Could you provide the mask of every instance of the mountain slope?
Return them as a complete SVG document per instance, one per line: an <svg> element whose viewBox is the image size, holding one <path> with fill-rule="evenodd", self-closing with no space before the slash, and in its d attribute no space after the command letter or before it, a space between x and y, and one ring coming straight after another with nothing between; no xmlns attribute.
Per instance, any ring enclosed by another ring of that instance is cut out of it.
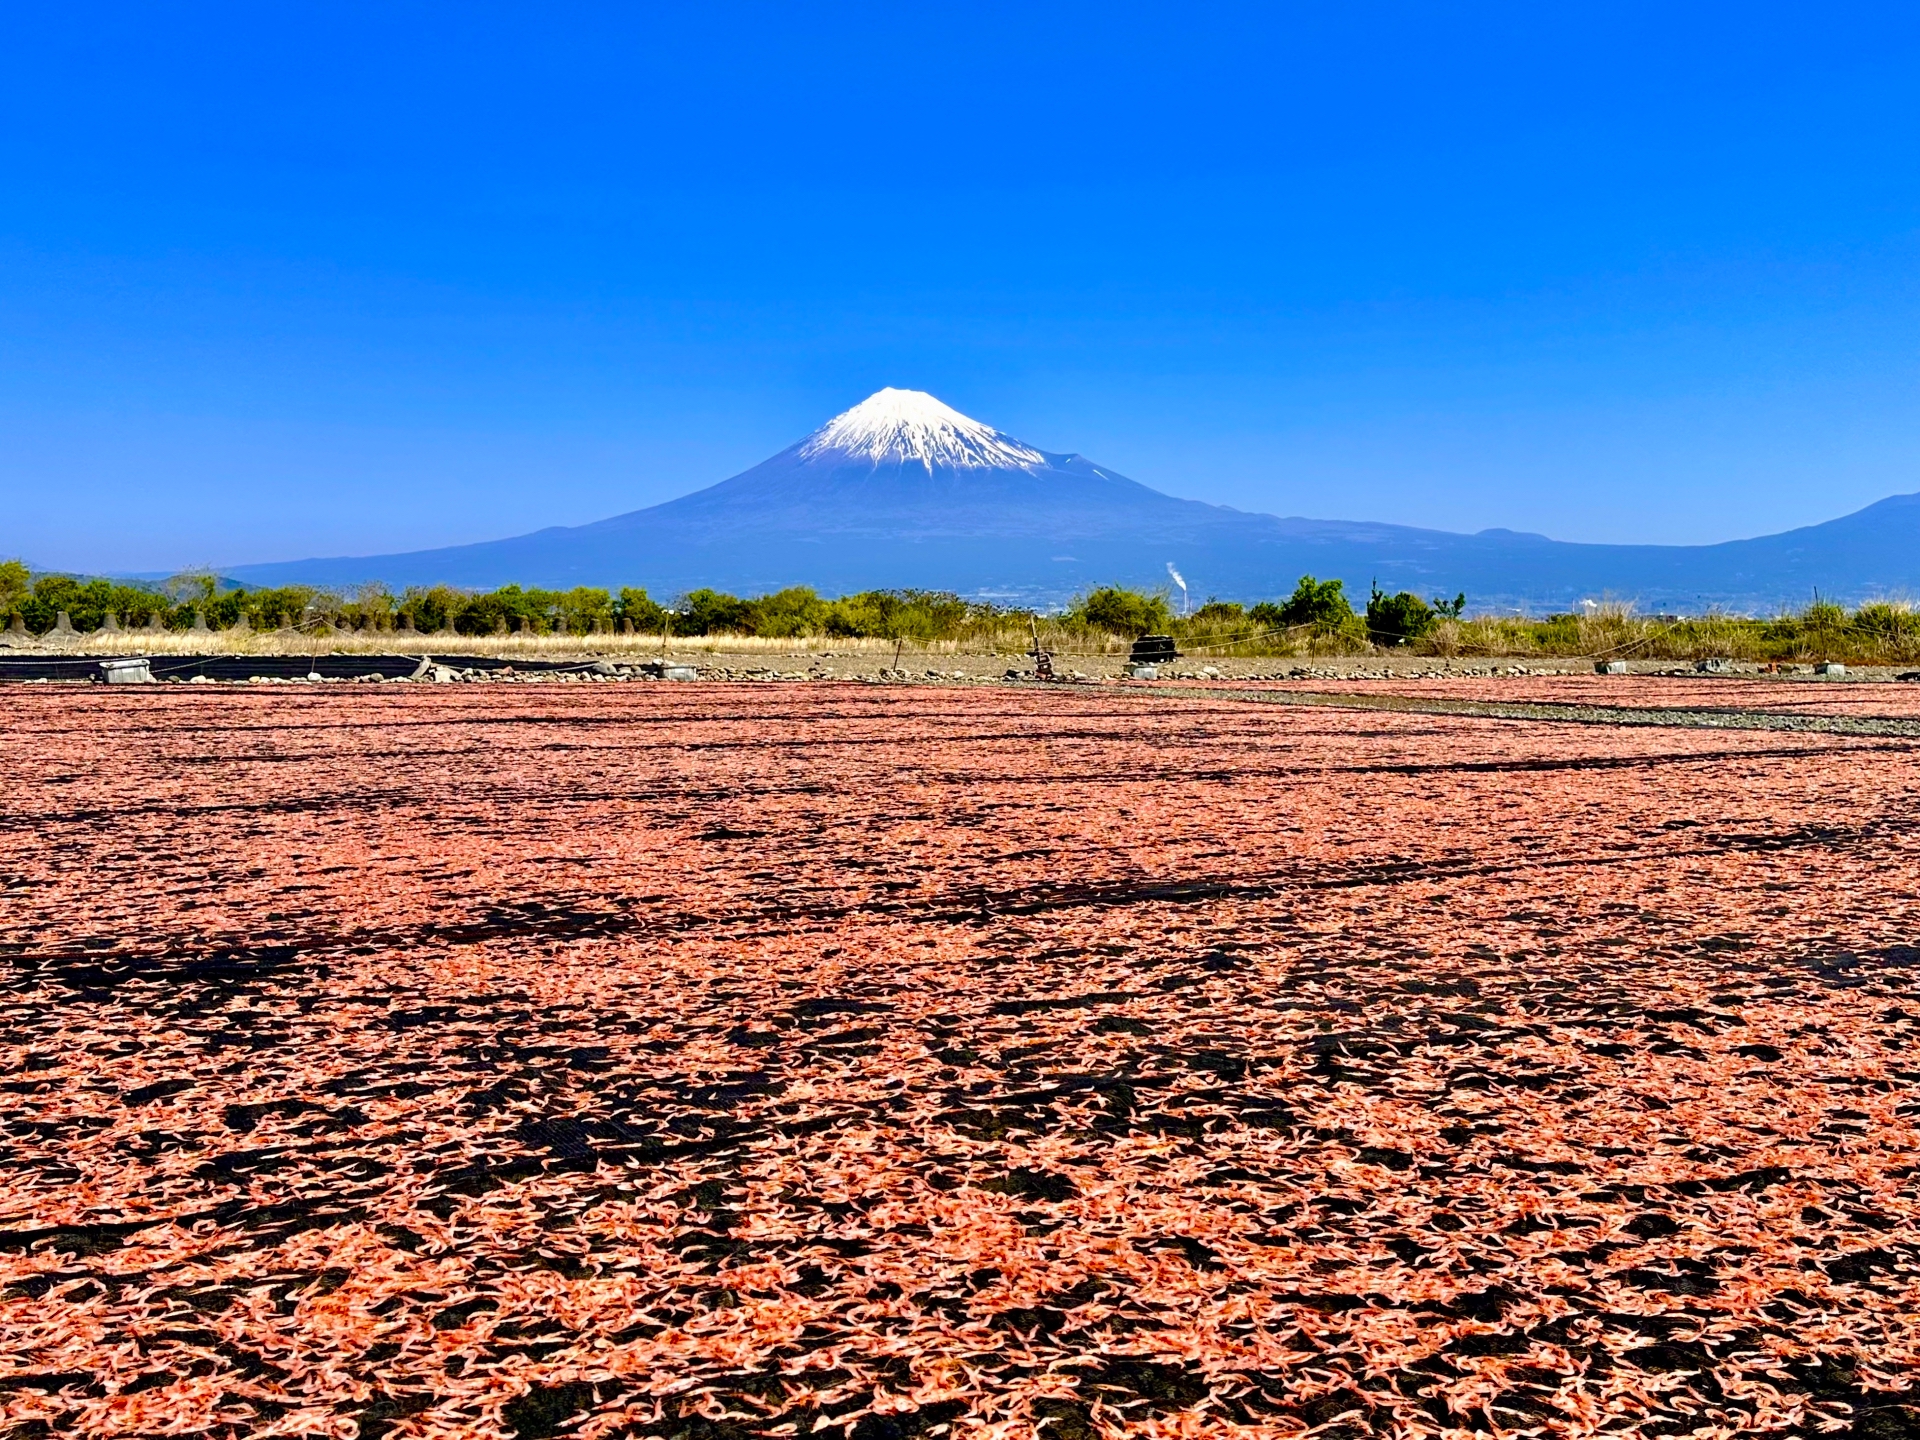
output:
<svg viewBox="0 0 1920 1440"><path fill-rule="evenodd" d="M1433 594L1466 591L1475 607L1563 608L1587 596L1613 595L1651 608L1768 610L1822 593L1846 600L1920 590L1920 495L1892 497L1851 516L1779 535L1695 547L1579 545L1502 530L1466 535L1382 524L1273 517L1167 496L1075 455L1044 452L962 415L921 392L886 389L760 465L691 495L581 527L558 527L499 541L398 555L240 566L226 572L246 583L533 585L546 587L643 585L662 596L705 585L747 594L803 583L829 593L877 587L923 587L1046 603L1101 582L1159 585L1169 561L1181 567L1198 595L1259 599L1289 590L1299 575L1338 576L1362 596L1372 582Z"/></svg>

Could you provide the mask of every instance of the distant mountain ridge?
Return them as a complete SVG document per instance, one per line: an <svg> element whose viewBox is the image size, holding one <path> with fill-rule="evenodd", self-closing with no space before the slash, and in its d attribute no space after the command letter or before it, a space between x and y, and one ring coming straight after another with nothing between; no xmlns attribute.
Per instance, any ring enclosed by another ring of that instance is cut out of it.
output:
<svg viewBox="0 0 1920 1440"><path fill-rule="evenodd" d="M1815 592L1845 601L1920 593L1920 494L1894 496L1845 517L1781 534L1705 546L1587 545L1499 529L1471 535L1368 522L1283 518L1170 497L1073 454L1047 453L952 410L928 394L886 388L778 454L737 476L672 501L579 527L555 527L503 540L394 555L242 565L224 572L247 584L541 586L642 585L662 597L705 586L744 594L806 583L830 595L871 588L928 588L1045 605L1102 582L1158 586L1173 562L1200 596L1253 600L1288 592L1301 574L1340 578L1363 596L1371 583L1433 595L1466 591L1473 609L1565 610L1583 598L1614 597L1654 610L1763 612L1806 603Z"/></svg>

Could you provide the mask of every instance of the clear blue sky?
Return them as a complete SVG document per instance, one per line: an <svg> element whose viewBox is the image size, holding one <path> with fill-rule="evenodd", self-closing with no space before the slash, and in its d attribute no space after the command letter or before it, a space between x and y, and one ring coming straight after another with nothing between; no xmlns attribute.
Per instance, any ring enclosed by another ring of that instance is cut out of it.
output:
<svg viewBox="0 0 1920 1440"><path fill-rule="evenodd" d="M1076 450L1166 491L1253 509L1475 529L1499 524L1574 539L1694 541L1764 533L1920 488L1920 16L1914 5L674 5L88 5L11 6L0 54L0 550L46 565L137 570L422 547L585 521L669 498L752 465L883 384L919 388L1046 449Z"/></svg>

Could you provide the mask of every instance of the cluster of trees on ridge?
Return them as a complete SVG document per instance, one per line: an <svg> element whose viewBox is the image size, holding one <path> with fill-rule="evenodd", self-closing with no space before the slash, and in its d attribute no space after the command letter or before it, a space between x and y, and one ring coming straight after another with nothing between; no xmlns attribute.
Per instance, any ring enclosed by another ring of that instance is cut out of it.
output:
<svg viewBox="0 0 1920 1440"><path fill-rule="evenodd" d="M247 589L198 573L150 585L30 571L18 561L0 562L0 623L18 616L35 636L49 632L63 611L78 632L98 631L111 615L121 627L269 631L575 636L628 633L688 637L736 635L776 639L874 638L920 644L942 642L1009 647L1036 630L1057 650L1166 632L1188 649L1224 654L1356 654L1377 647L1409 647L1435 654L1556 655L1623 654L1655 659L1718 655L1750 659L1839 658L1896 662L1920 658L1920 616L1904 604L1880 602L1849 611L1826 601L1774 619L1641 617L1618 605L1540 618L1465 616L1465 596L1431 599L1375 588L1358 611L1340 581L1303 576L1286 596L1250 605L1213 599L1186 615L1175 613L1166 592L1110 586L1093 589L1058 614L992 604L934 591L870 591L829 600L802 586L748 598L700 588L663 605L640 588L548 590L510 585L483 594L440 585L394 593L375 585L345 596L304 586Z"/></svg>

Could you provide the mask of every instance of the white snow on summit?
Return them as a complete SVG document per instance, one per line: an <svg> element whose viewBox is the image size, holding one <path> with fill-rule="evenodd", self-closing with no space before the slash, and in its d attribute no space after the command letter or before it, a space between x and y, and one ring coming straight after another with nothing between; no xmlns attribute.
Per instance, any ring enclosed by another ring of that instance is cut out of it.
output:
<svg viewBox="0 0 1920 1440"><path fill-rule="evenodd" d="M829 455L864 460L875 465L891 462L919 462L930 471L937 466L959 469L1000 468L1034 469L1046 465L1043 454L950 408L928 393L887 387L839 415L801 443L799 457L806 460Z"/></svg>

